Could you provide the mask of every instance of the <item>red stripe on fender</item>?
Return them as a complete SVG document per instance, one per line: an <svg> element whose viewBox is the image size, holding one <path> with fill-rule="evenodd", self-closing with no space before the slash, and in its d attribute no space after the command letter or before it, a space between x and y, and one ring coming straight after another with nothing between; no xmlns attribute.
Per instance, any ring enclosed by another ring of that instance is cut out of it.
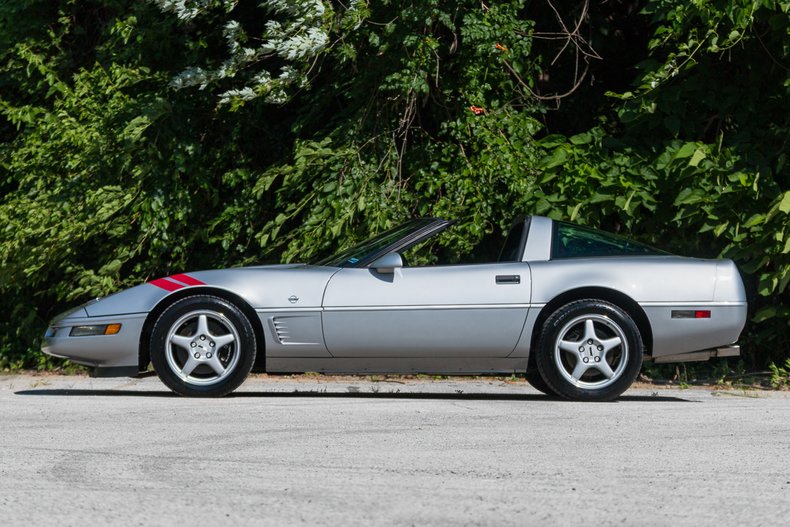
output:
<svg viewBox="0 0 790 527"><path fill-rule="evenodd" d="M167 277L170 279L180 282L189 286L205 285L205 283L199 280L185 274L177 274Z"/></svg>
<svg viewBox="0 0 790 527"><path fill-rule="evenodd" d="M169 280L165 278L162 278L154 280L148 283L161 288L171 292L182 288L186 286L184 286L175 282Z"/></svg>

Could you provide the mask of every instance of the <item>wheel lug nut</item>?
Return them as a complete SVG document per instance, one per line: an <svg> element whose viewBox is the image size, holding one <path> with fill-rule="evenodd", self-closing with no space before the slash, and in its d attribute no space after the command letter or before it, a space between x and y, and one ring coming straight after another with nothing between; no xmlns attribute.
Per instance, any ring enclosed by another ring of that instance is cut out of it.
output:
<svg viewBox="0 0 790 527"><path fill-rule="evenodd" d="M594 344L593 343L593 340L592 339L588 339L587 343L590 345Z"/></svg>
<svg viewBox="0 0 790 527"><path fill-rule="evenodd" d="M197 359L201 358L200 357L200 353L195 353L194 356Z"/></svg>
<svg viewBox="0 0 790 527"><path fill-rule="evenodd" d="M594 360L596 363L599 362L600 362L600 357L595 357Z"/></svg>
<svg viewBox="0 0 790 527"><path fill-rule="evenodd" d="M579 349L580 352L584 352L585 350L584 346L580 346Z"/></svg>
<svg viewBox="0 0 790 527"><path fill-rule="evenodd" d="M584 357L583 360L584 363L588 363L589 362L589 358L588 357Z"/></svg>
<svg viewBox="0 0 790 527"><path fill-rule="evenodd" d="M598 351L603 351L603 347L604 346L600 345L597 347Z"/></svg>
<svg viewBox="0 0 790 527"><path fill-rule="evenodd" d="M200 340L206 340L206 336L205 335L201 335L200 338Z"/></svg>
<svg viewBox="0 0 790 527"><path fill-rule="evenodd" d="M190 346L194 348L197 345L196 342L192 341L190 344Z"/></svg>
<svg viewBox="0 0 790 527"><path fill-rule="evenodd" d="M210 341L210 346L213 347L215 346L215 343L212 341Z"/></svg>
<svg viewBox="0 0 790 527"><path fill-rule="evenodd" d="M209 351L206 355L206 357L210 359L212 357L212 353L210 352Z"/></svg>

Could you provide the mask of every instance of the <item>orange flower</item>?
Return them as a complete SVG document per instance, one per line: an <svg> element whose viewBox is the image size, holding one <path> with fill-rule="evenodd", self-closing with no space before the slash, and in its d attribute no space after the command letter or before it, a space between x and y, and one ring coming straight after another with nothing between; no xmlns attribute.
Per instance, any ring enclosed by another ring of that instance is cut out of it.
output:
<svg viewBox="0 0 790 527"><path fill-rule="evenodd" d="M495 48L501 51L507 52L508 50L509 49L505 46L499 43L498 42L495 46Z"/></svg>
<svg viewBox="0 0 790 527"><path fill-rule="evenodd" d="M485 109L481 107L478 107L473 105L468 108L476 115L480 115L485 113Z"/></svg>

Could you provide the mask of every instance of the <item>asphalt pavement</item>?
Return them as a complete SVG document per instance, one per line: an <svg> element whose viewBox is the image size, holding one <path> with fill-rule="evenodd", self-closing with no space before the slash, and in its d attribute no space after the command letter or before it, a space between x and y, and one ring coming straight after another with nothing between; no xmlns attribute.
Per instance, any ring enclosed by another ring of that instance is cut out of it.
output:
<svg viewBox="0 0 790 527"><path fill-rule="evenodd" d="M318 377L250 378L236 395L217 400L173 397L155 377L140 379L91 379L86 377L0 375L0 524L5 525L443 525L667 525L678 526L787 525L790 517L790 392L633 389L615 403L572 403L543 396L524 383L499 380L378 380Z"/></svg>

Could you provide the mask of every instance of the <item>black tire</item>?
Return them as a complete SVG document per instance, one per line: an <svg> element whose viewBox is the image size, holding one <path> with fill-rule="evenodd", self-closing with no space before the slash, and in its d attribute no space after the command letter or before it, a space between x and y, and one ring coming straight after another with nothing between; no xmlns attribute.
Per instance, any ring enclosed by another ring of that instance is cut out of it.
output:
<svg viewBox="0 0 790 527"><path fill-rule="evenodd" d="M221 397L231 392L243 383L250 371L255 360L256 346L254 330L249 320L238 307L225 299L208 295L195 295L179 300L164 310L154 325L150 342L151 363L162 382L175 392L184 396L207 397Z"/></svg>
<svg viewBox="0 0 790 527"><path fill-rule="evenodd" d="M535 356L540 376L551 390L563 398L581 401L612 401L629 388L640 372L644 350L644 345L638 328L630 316L620 307L602 300L586 299L569 303L556 311L544 323Z"/></svg>
<svg viewBox="0 0 790 527"><path fill-rule="evenodd" d="M546 382L541 376L536 364L535 364L534 359L531 360L525 375L526 379L532 387L544 394L553 397L557 397L558 395Z"/></svg>

